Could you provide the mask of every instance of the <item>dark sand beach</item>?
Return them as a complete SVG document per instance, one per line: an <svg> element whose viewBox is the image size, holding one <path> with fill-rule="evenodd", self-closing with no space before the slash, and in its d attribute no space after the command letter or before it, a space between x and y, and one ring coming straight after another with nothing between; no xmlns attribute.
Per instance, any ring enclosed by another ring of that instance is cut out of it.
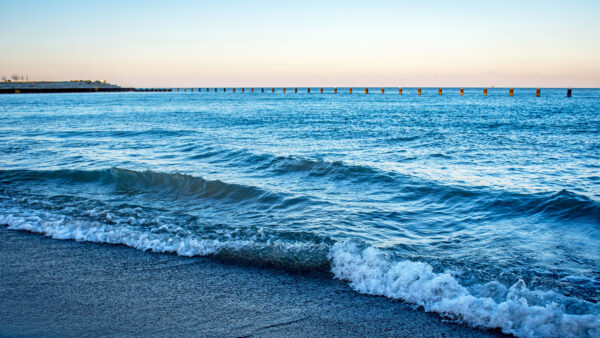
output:
<svg viewBox="0 0 600 338"><path fill-rule="evenodd" d="M186 258L173 255L145 252L122 246L55 240L26 232L12 231L3 226L0 230L0 284L0 336L111 336L115 335L164 336L430 336L445 337L501 336L498 332L481 331L444 320L437 315L427 313L400 302L356 293L344 283L321 275L289 273L269 268L239 266L204 258Z"/></svg>

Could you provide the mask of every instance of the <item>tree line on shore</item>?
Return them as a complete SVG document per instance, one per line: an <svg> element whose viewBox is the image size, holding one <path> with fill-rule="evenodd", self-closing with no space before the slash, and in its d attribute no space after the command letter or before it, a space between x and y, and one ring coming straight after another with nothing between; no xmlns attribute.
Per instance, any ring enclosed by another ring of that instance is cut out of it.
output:
<svg viewBox="0 0 600 338"><path fill-rule="evenodd" d="M9 76L3 75L0 78L2 82L19 81L28 81L29 79L28 75L16 74L14 74Z"/></svg>

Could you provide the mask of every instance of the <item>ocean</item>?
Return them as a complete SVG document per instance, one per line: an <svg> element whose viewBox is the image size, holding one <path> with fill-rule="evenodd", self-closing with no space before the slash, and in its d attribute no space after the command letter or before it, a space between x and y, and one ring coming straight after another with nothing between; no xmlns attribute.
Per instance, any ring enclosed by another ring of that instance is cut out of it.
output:
<svg viewBox="0 0 600 338"><path fill-rule="evenodd" d="M511 98L507 89L493 88L483 97L482 89L466 88L462 97L458 88L445 88L441 97L436 88L424 88L421 96L415 88L387 89L385 94L372 87L367 96L361 87L349 94L347 88L326 88L322 95L317 88L270 92L270 87L264 91L205 91L0 95L0 223L9 229L28 231L59 239L120 244L143 250L189 256L209 256L243 265L263 265L283 270L320 272L344 281L356 292L401 300L422 309L476 327L495 328L517 336L600 336L600 99L599 89L574 89L572 98L566 98L566 89L543 89L539 98L533 89L517 89Z"/></svg>

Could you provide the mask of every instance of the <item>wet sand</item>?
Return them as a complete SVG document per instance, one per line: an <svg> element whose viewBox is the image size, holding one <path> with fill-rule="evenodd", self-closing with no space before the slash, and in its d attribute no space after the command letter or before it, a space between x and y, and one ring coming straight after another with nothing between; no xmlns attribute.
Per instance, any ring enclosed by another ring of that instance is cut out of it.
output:
<svg viewBox="0 0 600 338"><path fill-rule="evenodd" d="M352 336L392 336L463 337L502 336L499 332L478 330L445 320L434 314L429 314L398 301L359 294L353 291L343 282L316 274L293 273L270 268L248 267L215 261L209 258L191 258L145 252L122 246L55 240L34 234L8 230L4 225L0 228L0 336L123 336Z"/></svg>

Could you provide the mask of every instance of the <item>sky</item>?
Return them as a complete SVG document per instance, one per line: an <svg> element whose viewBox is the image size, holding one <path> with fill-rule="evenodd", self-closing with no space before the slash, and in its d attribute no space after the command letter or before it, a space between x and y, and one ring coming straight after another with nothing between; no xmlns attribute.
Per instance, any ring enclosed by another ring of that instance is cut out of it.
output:
<svg viewBox="0 0 600 338"><path fill-rule="evenodd" d="M102 79L124 86L146 87L305 86L431 86L600 87L600 0L493 1L472 0L384 1L283 1L201 1L154 0L134 1L60 1L0 0L0 75L25 74L32 80Z"/></svg>

